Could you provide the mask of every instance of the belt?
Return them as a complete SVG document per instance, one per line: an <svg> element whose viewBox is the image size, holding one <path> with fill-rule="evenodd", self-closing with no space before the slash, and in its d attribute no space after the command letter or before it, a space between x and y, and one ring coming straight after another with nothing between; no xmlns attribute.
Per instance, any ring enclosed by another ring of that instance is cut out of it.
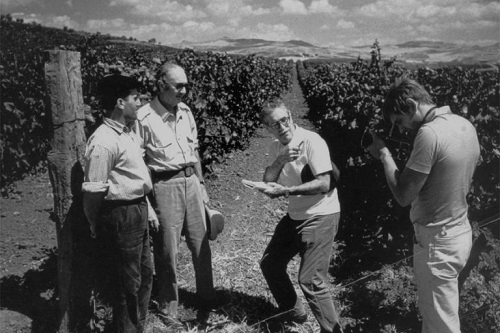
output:
<svg viewBox="0 0 500 333"><path fill-rule="evenodd" d="M158 171L152 171L152 177L153 181L156 181L163 180L163 181L175 178L179 178L183 177L188 178L192 176L195 172L193 171L195 170L193 166L188 166L184 168L179 170L165 171L156 172Z"/></svg>
<svg viewBox="0 0 500 333"><path fill-rule="evenodd" d="M144 196L141 197L136 199L128 200L104 200L103 205L103 206L112 208L114 207L131 205L143 203L144 202L145 204L146 200L146 197Z"/></svg>

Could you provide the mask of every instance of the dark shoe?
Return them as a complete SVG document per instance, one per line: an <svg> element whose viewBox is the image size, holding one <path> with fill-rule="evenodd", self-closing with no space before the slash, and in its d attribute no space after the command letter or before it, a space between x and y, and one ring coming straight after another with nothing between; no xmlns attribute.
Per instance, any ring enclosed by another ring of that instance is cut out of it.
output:
<svg viewBox="0 0 500 333"><path fill-rule="evenodd" d="M197 311L197 316L196 318L199 323L203 325L207 325L208 324L211 312L209 309L201 309Z"/></svg>
<svg viewBox="0 0 500 333"><path fill-rule="evenodd" d="M178 330L185 329L185 325L177 318L169 315L167 315L159 311L158 316L164 325L165 325L169 328L174 330Z"/></svg>

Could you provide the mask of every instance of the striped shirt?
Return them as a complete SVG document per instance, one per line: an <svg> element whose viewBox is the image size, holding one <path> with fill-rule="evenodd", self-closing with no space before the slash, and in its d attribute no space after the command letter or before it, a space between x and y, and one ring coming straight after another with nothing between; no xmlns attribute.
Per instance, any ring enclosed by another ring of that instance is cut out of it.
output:
<svg viewBox="0 0 500 333"><path fill-rule="evenodd" d="M135 133L130 131L129 128L116 121L108 118L104 118L104 122L93 134L89 139L87 145L84 160L84 182L82 186L82 192L106 192L104 200L132 200L140 198L149 193L152 189L152 184L148 169L143 160L141 151L138 139Z"/></svg>
<svg viewBox="0 0 500 333"><path fill-rule="evenodd" d="M141 146L145 151L145 157L146 163L150 169L157 172L178 170L188 166L192 166L198 162L195 152L198 148L197 131L196 124L192 113L189 107L183 103L178 103L176 114L170 112L162 106L157 96L148 104L139 109L135 130L141 138Z"/></svg>

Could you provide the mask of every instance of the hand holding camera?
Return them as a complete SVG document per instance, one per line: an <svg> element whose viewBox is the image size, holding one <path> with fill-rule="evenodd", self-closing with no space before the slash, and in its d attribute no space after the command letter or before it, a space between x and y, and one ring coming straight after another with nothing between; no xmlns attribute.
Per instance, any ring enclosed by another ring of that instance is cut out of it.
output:
<svg viewBox="0 0 500 333"><path fill-rule="evenodd" d="M394 154L395 159L405 162L410 155L411 147L409 143L399 140L392 138L391 135L392 133L387 134L383 129L366 128L362 136L360 143L365 152L369 152L374 158L380 159L381 154L386 147L390 153Z"/></svg>

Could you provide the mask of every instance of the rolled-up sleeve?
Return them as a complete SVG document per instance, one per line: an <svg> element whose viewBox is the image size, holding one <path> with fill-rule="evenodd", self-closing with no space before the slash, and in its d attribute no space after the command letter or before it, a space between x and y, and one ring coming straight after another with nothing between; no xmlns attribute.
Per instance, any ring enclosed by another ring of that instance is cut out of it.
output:
<svg viewBox="0 0 500 333"><path fill-rule="evenodd" d="M85 171L84 182L82 185L82 191L94 193L105 192L108 190L109 186L108 181L113 163L113 154L107 149L101 146L97 145L90 148L87 152L85 158L84 173Z"/></svg>

